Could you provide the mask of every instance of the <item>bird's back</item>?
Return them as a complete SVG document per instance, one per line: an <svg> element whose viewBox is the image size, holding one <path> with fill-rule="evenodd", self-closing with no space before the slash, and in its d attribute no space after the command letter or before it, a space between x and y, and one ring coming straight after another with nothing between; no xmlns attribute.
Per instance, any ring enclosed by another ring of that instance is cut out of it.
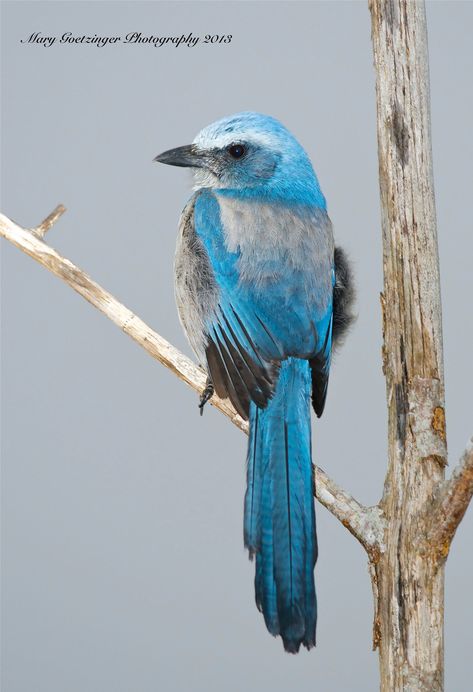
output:
<svg viewBox="0 0 473 692"><path fill-rule="evenodd" d="M333 287L333 239L330 221L325 210L313 207L269 203L253 199L244 199L205 189L196 192L182 213L176 256L176 296L181 319L192 346L201 357L202 345L198 338L199 332L205 340L205 323L215 309L221 294L231 294L233 302L256 311L277 344L267 356L277 359L293 356L310 358L320 347L320 338L325 335L327 319L330 315ZM252 338L258 342L258 334L251 334L251 325L247 325Z"/></svg>

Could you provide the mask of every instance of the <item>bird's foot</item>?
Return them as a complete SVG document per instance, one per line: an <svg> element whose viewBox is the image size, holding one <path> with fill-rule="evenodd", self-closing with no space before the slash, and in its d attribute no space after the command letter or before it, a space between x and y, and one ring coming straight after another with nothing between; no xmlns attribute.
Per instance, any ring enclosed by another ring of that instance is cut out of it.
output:
<svg viewBox="0 0 473 692"><path fill-rule="evenodd" d="M206 403L210 400L214 393L214 386L208 378L206 386L202 393L200 397L199 407L201 417L203 414L204 408Z"/></svg>

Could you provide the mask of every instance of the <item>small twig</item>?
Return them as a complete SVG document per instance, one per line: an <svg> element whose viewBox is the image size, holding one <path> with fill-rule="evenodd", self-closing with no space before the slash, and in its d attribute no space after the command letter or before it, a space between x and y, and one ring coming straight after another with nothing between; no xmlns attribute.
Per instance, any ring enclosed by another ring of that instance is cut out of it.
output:
<svg viewBox="0 0 473 692"><path fill-rule="evenodd" d="M71 262L62 256L42 240L45 233L66 209L60 204L35 230L28 230L19 226L7 217L0 213L0 234L17 247L64 281L118 326L152 356L201 395L207 385L207 376L205 372L153 330L142 320ZM381 550L384 525L378 508L367 508L362 506L347 493L338 487L321 469L315 468L316 497L331 513L341 521L362 544L371 555L376 549ZM243 432L248 433L248 424L236 412L228 400L222 400L215 393L208 402L223 413Z"/></svg>
<svg viewBox="0 0 473 692"><path fill-rule="evenodd" d="M445 559L448 555L452 540L473 496L473 436L469 441L463 454L451 477L443 483L434 509L429 512L429 522L432 528L428 537L429 543L441 559Z"/></svg>
<svg viewBox="0 0 473 692"><path fill-rule="evenodd" d="M61 216L65 213L66 209L62 204L59 204L43 221L39 226L33 228L31 232L35 235L40 239L43 239L45 235Z"/></svg>

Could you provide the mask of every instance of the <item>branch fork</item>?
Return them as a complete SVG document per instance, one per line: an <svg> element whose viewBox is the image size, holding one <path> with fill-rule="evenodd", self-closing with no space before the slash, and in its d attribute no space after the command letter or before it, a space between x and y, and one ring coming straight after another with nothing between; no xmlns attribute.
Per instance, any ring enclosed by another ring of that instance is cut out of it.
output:
<svg viewBox="0 0 473 692"><path fill-rule="evenodd" d="M473 436L468 442L464 452L450 479L444 481L432 508L429 513L429 524L431 528L428 534L428 543L435 549L438 559L443 560L447 558L454 535L468 507L473 495Z"/></svg>

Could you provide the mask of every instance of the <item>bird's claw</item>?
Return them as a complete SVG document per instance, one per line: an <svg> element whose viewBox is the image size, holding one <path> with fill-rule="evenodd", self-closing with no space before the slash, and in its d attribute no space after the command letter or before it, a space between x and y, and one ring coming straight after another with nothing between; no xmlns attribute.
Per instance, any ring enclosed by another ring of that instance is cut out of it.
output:
<svg viewBox="0 0 473 692"><path fill-rule="evenodd" d="M214 393L214 387L212 382L208 381L205 388L202 393L200 397L199 407L201 417L203 414L204 408L206 403L210 400Z"/></svg>

